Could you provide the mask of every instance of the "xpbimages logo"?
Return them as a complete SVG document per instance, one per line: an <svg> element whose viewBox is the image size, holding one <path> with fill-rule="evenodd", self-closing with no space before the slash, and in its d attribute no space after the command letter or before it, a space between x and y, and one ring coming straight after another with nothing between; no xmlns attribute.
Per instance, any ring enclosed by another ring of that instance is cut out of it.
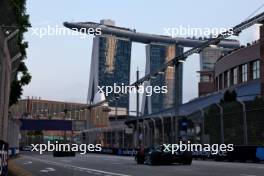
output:
<svg viewBox="0 0 264 176"><path fill-rule="evenodd" d="M51 37L58 36L78 36L82 39L84 39L88 37L87 33L88 34L98 36L102 34L101 28L72 28L72 30L68 29L64 27L60 27L59 25L51 26L53 25L47 25L47 26L31 27L29 32L31 33L31 36L36 36L40 38L43 38L53 36Z"/></svg>
<svg viewBox="0 0 264 176"><path fill-rule="evenodd" d="M234 151L234 147L233 144L193 144L189 142L191 141L187 141L187 143L180 141L179 144L163 144L163 151L166 152L171 152L172 154L176 154L179 152L183 152L187 151L192 152L208 152L213 155L221 154L220 155L227 153L226 152Z"/></svg>
<svg viewBox="0 0 264 176"><path fill-rule="evenodd" d="M47 151L50 152L56 151L63 152L73 151L74 152L80 152L80 154L85 154L88 152L100 152L102 149L101 144L66 144L58 143L58 141L54 142L56 143L51 143L49 140L47 144L31 144L32 148L33 147L31 151L35 151L40 153L41 155L42 153Z"/></svg>
<svg viewBox="0 0 264 176"><path fill-rule="evenodd" d="M168 91L167 86L149 86L139 85L138 88L135 86L128 86L123 83L121 85L117 85L115 82L113 86L97 86L98 90L97 94L98 93L103 93L107 96L110 94L118 94L120 93L125 94L129 93L129 94L138 92L139 93L141 94L146 93L146 96L150 96L154 93L158 94L160 93L164 94L168 93Z"/></svg>

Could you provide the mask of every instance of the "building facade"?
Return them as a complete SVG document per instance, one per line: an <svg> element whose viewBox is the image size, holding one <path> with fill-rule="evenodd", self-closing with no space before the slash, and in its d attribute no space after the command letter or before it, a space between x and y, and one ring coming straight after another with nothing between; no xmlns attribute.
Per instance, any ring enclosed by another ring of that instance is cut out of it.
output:
<svg viewBox="0 0 264 176"><path fill-rule="evenodd" d="M260 81L261 76L260 71L261 71L260 66L261 59L260 58L260 42L258 41L250 45L249 43L247 47L238 49L227 55L219 59L216 63L215 68L214 91L218 91L235 88L240 85L244 85L244 87L251 83L256 85L253 88L259 89L256 93L260 96L261 92L260 85L261 79ZM249 90L248 93L253 92ZM245 91L245 96L247 96Z"/></svg>
<svg viewBox="0 0 264 176"><path fill-rule="evenodd" d="M220 52L217 56L219 57L216 61L213 67L212 64L210 69L201 68L200 75L201 73L201 78L199 84L199 95L204 97L221 92L225 92L227 90L235 90L238 96L243 100L252 99L257 96L263 96L264 85L263 83L264 77L263 72L264 68L263 63L264 54L263 50L264 44L263 45L264 37L264 30L263 25L260 28L260 40L249 43L245 46L240 47L231 51L225 50L219 58Z"/></svg>
<svg viewBox="0 0 264 176"><path fill-rule="evenodd" d="M149 114L154 113L173 107L176 100L178 104L182 104L182 80L183 68L181 63L177 67L177 70L175 66L170 66L156 77L150 80L149 82L145 83L145 87L150 86L154 87L155 86L160 86L158 87L166 86L168 92L164 94L162 93L157 94L153 92L152 96L147 96L145 92L143 96L142 107L142 114ZM146 46L146 74L150 73L160 68L160 66L164 64L175 57L183 52L183 48L176 45L163 44L157 43L153 43ZM179 78L177 82L175 82L175 78Z"/></svg>
<svg viewBox="0 0 264 176"><path fill-rule="evenodd" d="M77 132L86 129L99 128L103 128L108 127L110 123L108 118L111 116L111 112L109 112L108 107L102 106L91 107L86 104L57 101L45 100L38 98L28 98L17 101L19 102L10 108L10 112L15 120L19 122L19 119L47 120L63 120L72 121L72 131L52 130L23 130L20 132L21 136L21 140L20 143L23 147L25 145L29 145L32 143L46 143L47 141L58 140L62 140L66 138L70 142L79 133ZM61 125L60 123L56 125ZM77 137L77 141L79 140Z"/></svg>
<svg viewBox="0 0 264 176"><path fill-rule="evenodd" d="M216 46L211 46L204 49L200 53L200 71L197 72L200 74L200 81L198 85L199 92L199 96L205 95L214 91L214 70L215 64L220 57L232 49L225 48L221 48Z"/></svg>
<svg viewBox="0 0 264 176"><path fill-rule="evenodd" d="M90 79L88 93L88 104L92 103L96 103L95 97L98 90L98 86L102 87L103 86L114 86L114 83L118 85L130 85L130 70L131 54L131 50L132 42L128 39L124 38L120 38L110 35L102 35L94 37L93 42L92 60L91 64L90 75ZM110 102L109 106L115 106L129 108L129 100L128 96L119 99L115 104ZM113 96L113 93L109 94L109 95ZM105 96L106 100L109 97ZM101 22L104 23L104 21Z"/></svg>

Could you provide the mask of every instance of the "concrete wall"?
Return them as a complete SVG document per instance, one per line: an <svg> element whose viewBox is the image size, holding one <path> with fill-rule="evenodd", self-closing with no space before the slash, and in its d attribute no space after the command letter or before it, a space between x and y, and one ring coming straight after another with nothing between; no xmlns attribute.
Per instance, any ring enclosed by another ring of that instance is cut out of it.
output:
<svg viewBox="0 0 264 176"><path fill-rule="evenodd" d="M5 37L3 32L1 28L0 29L0 139L6 141L7 141L8 134L7 136L8 122L8 113L9 97L10 91L11 73L11 63L9 53L7 46L5 42Z"/></svg>

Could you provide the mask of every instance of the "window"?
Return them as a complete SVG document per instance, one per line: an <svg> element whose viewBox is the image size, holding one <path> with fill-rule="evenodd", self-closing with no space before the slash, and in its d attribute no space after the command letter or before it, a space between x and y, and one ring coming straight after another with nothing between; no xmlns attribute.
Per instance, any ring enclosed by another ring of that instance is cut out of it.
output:
<svg viewBox="0 0 264 176"><path fill-rule="evenodd" d="M253 64L253 79L257 79L260 78L260 61L258 60L259 61L254 61Z"/></svg>
<svg viewBox="0 0 264 176"><path fill-rule="evenodd" d="M236 68L234 68L233 71L233 85L236 85L238 82L238 74L237 73L238 69Z"/></svg>
<svg viewBox="0 0 264 176"><path fill-rule="evenodd" d="M247 64L243 64L245 65L242 65L242 82L246 82L248 77L247 76Z"/></svg>
<svg viewBox="0 0 264 176"><path fill-rule="evenodd" d="M201 76L201 82L210 82L210 77L208 75L205 75Z"/></svg>

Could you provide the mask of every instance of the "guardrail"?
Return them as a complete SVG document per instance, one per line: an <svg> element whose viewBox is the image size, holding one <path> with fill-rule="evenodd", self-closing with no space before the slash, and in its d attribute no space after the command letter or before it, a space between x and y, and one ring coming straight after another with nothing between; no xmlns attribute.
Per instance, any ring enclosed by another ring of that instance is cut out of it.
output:
<svg viewBox="0 0 264 176"><path fill-rule="evenodd" d="M264 146L244 146L240 145L242 146L234 146L234 151L230 152L220 153L213 155L209 152L203 152L201 151L197 152L193 152L192 156L193 156L194 159L211 160L220 161L231 161L229 162L235 161L244 162L248 161L257 162L264 162ZM135 156L137 152L137 149L132 149L134 148L129 149L117 148L112 148L108 147L110 148L102 148L101 152L90 152L92 153L96 153L107 154L125 156Z"/></svg>

